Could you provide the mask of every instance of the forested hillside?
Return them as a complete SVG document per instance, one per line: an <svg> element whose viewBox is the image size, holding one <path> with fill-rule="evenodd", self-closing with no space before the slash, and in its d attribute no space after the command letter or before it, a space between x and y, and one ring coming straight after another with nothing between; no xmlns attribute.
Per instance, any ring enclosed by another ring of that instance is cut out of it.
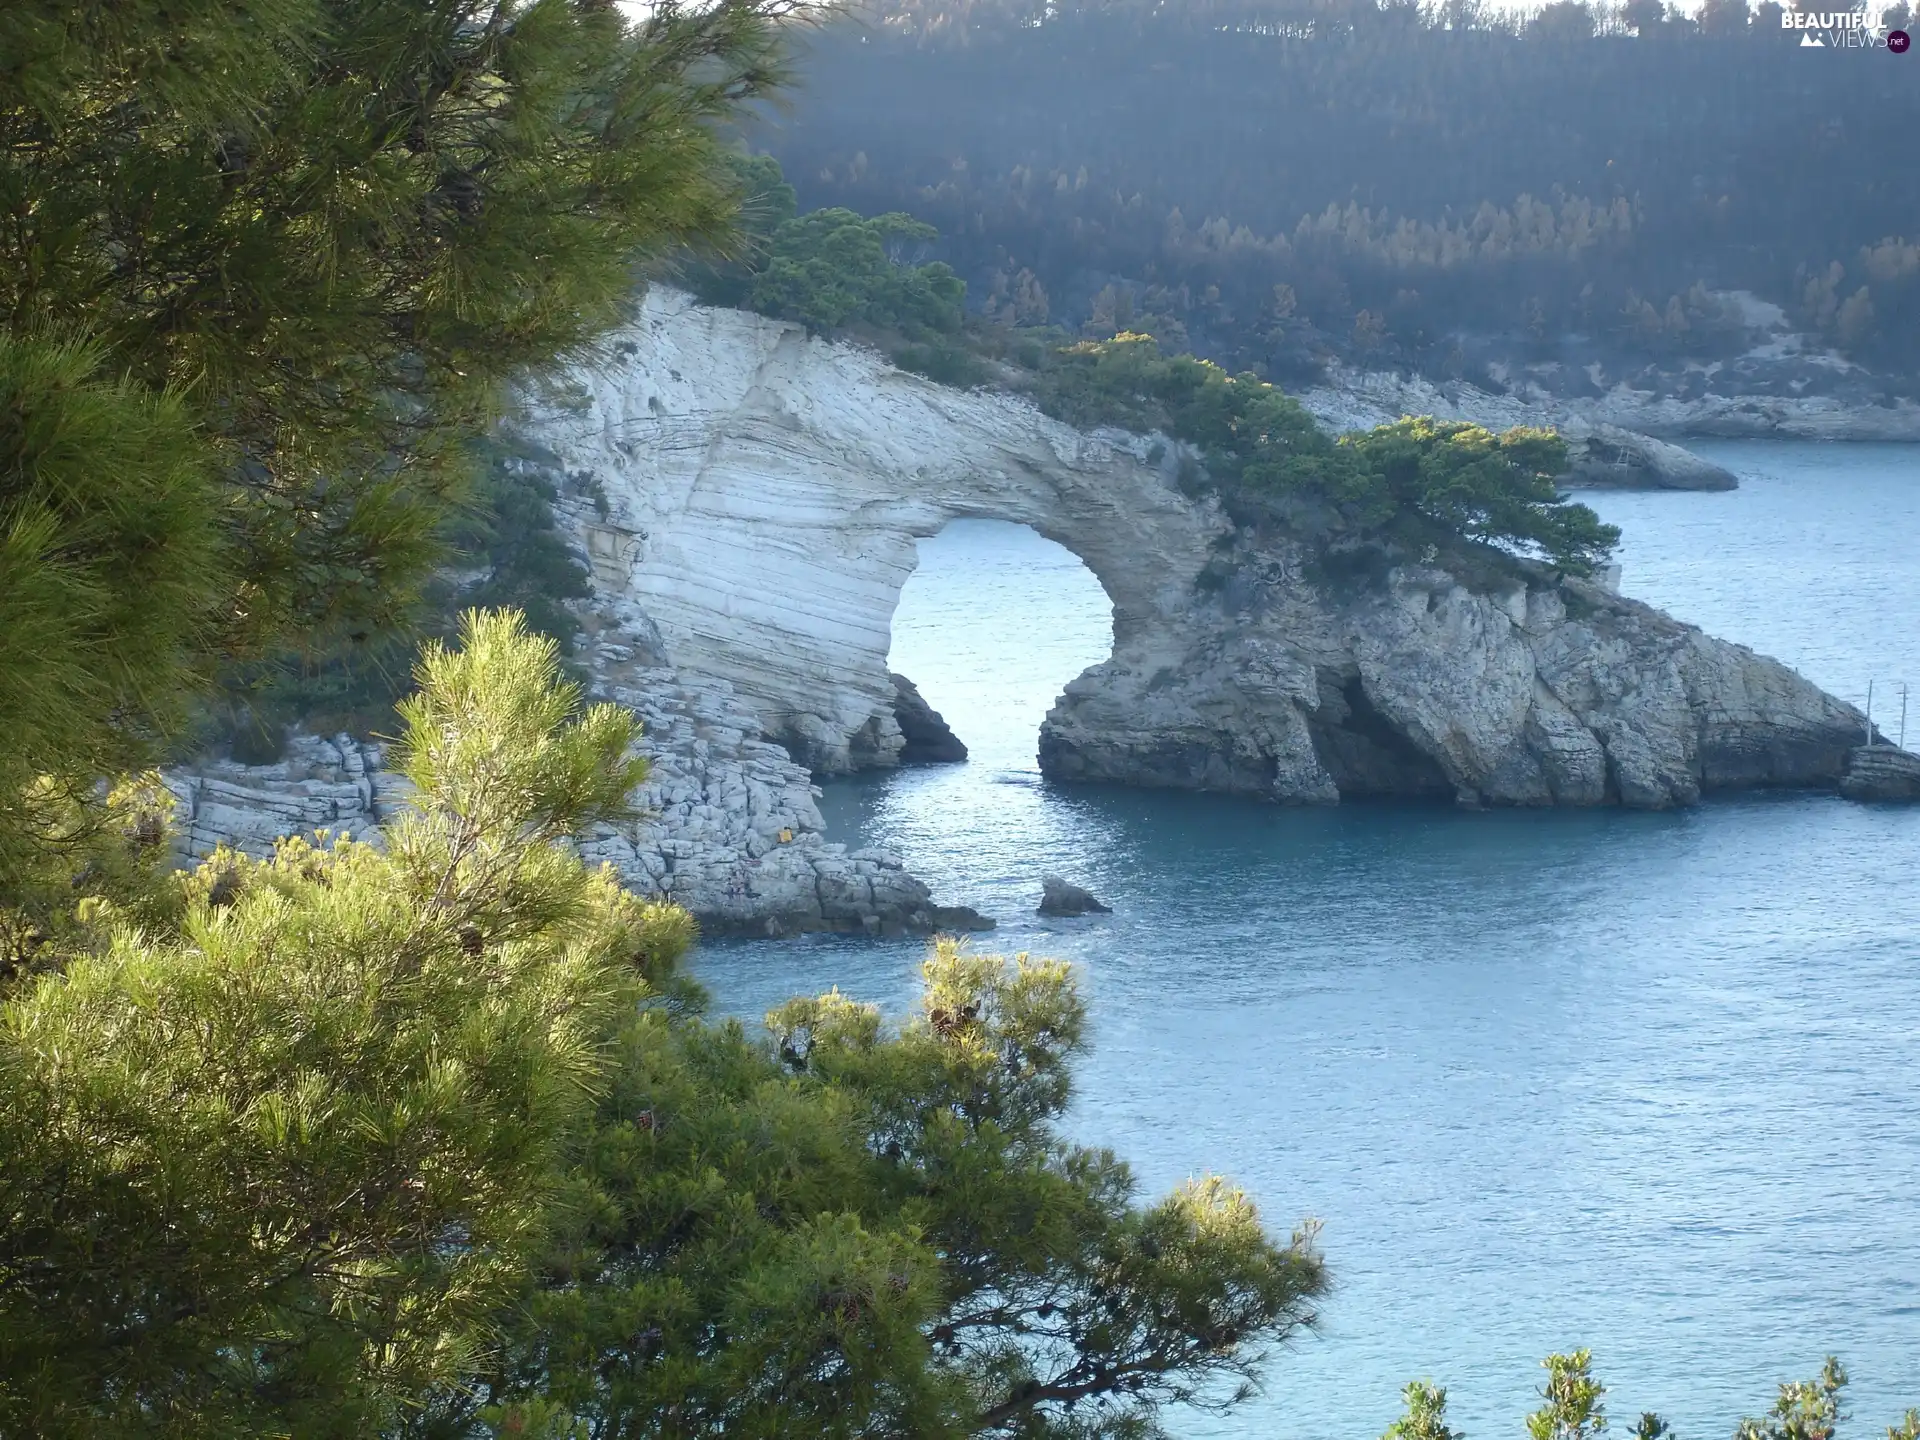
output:
<svg viewBox="0 0 1920 1440"><path fill-rule="evenodd" d="M1426 12L1404 4L1220 3L1171 7L886 0L812 36L791 108L754 133L798 189L800 206L907 212L942 231L938 255L968 281L971 303L1015 323L1056 322L1097 335L1148 328L1166 343L1287 380L1330 354L1457 375L1490 357L1639 363L1722 358L1748 347L1757 310L1723 298L1741 289L1782 307L1785 321L1877 370L1912 370L1920 361L1920 180L1904 160L1920 110L1920 64L1882 48L1803 50L1773 4L1715 3L1691 19L1639 0L1616 12L1560 3L1521 23L1458 5Z"/></svg>

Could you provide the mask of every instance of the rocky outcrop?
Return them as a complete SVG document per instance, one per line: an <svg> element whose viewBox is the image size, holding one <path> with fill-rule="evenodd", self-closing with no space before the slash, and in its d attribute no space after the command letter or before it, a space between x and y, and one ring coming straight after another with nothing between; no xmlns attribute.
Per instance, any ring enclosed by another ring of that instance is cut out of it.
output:
<svg viewBox="0 0 1920 1440"><path fill-rule="evenodd" d="M902 765L964 762L968 757L968 748L953 732L939 713L932 708L909 679L896 673L889 677L894 686L893 716L902 736L902 745L896 760Z"/></svg>
<svg viewBox="0 0 1920 1440"><path fill-rule="evenodd" d="M1075 917L1098 913L1102 914L1111 913L1111 907L1105 904L1089 891L1058 876L1049 875L1042 878L1042 897L1036 913L1049 917Z"/></svg>
<svg viewBox="0 0 1920 1440"><path fill-rule="evenodd" d="M1467 804L1671 806L1738 786L1836 786L1864 720L1786 668L1596 585L1522 576L1472 585L1428 563L1371 574L1356 558L1241 535L1214 501L1189 498L1176 482L1186 455L1163 437L1070 429L1007 393L960 392L896 370L875 352L810 337L800 328L655 290L601 358L529 397L526 462L548 468L597 592L581 613L592 691L638 710L652 767L637 820L586 837L585 854L614 864L635 889L686 903L713 933L900 932L987 924L971 912L940 908L895 857L826 840L812 776L896 764L932 738L937 716L886 667L892 611L915 561L915 542L963 515L1026 523L1081 557L1113 600L1114 654L1069 684L1040 732L1041 768L1054 780L1113 780L1321 804L1352 796L1429 798ZM183 848L200 855L222 840L263 851L275 835L321 827L372 834L407 795L369 744L303 737L272 767L211 762L174 773Z"/></svg>
<svg viewBox="0 0 1920 1440"><path fill-rule="evenodd" d="M1848 765L1840 783L1841 792L1849 798L1865 802L1920 802L1920 755L1883 744L1858 748L1851 752Z"/></svg>
<svg viewBox="0 0 1920 1440"><path fill-rule="evenodd" d="M1027 401L1004 393L958 391L898 370L873 350L811 338L800 326L697 305L680 293L654 288L631 327L609 338L609 359L532 398L524 431L604 499L604 511L579 500L571 512L593 560L598 609L622 626L656 625L668 662L684 672L728 680L770 738L819 775L896 764L903 743L886 659L894 604L916 561L915 542L962 515L1024 522L1081 556L1111 596L1117 637L1156 627L1188 606L1191 582L1226 523L1215 508L1194 505L1174 485L1179 456L1166 442L1115 430L1084 433L1044 417Z"/></svg>
<svg viewBox="0 0 1920 1440"><path fill-rule="evenodd" d="M1428 566L1342 578L1335 560L1280 541L1252 551L1213 501L1189 499L1176 484L1181 453L1162 437L1071 430L1009 394L957 391L896 370L875 352L810 337L795 327L656 290L613 348L620 358L538 405L530 429L569 475L590 476L607 510L576 514L595 564L602 612L648 616L679 672L726 679L761 729L818 772L896 764L903 742L885 659L891 614L921 538L961 515L1025 522L1084 559L1114 603L1114 656L1070 684L1041 731L1041 768L1054 779L1103 779L1327 803L1346 795L1435 796L1472 804L1686 804L1715 789L1755 785L1836 785L1861 717L1782 666L1590 584L1514 579L1490 593Z"/></svg>
<svg viewBox="0 0 1920 1440"><path fill-rule="evenodd" d="M1519 363L1487 354L1480 371L1495 390L1458 381L1441 383L1337 366L1303 400L1328 424L1351 429L1411 414L1442 414L1499 427L1519 423L1555 425L1570 434L1589 429L1607 444L1626 433L1637 451L1650 438L1791 438L1830 441L1920 441L1920 407L1911 377L1879 375L1831 351L1814 337L1794 332L1780 308L1736 292L1719 297L1744 315L1745 348L1723 360L1626 358L1563 336L1560 359ZM1646 450L1646 479L1635 482L1633 456L1620 469L1627 483L1693 485L1684 466L1662 479L1673 452L1656 447ZM1623 483L1600 472L1582 483ZM1516 347L1509 342L1492 346L1510 356Z"/></svg>
<svg viewBox="0 0 1920 1440"><path fill-rule="evenodd" d="M1324 383L1303 393L1299 399L1324 426L1341 431L1366 429L1414 414L1467 421L1500 431L1517 425L1552 426L1566 439L1569 457L1568 484L1576 487L1720 490L1737 488L1737 479L1731 472L1679 446L1584 412L1574 405L1537 393L1524 396L1491 393L1460 381L1443 384L1384 372L1361 372L1334 367Z"/></svg>
<svg viewBox="0 0 1920 1440"><path fill-rule="evenodd" d="M386 814L404 799L410 788L403 778L383 769L383 747L342 734L331 739L303 734L292 737L280 762L259 766L215 759L170 772L164 778L175 799L171 833L178 861L185 863L207 855L223 843L253 855L271 855L276 838L324 830L349 838L376 837Z"/></svg>
<svg viewBox="0 0 1920 1440"><path fill-rule="evenodd" d="M853 849L825 840L812 779L781 747L758 738L757 725L722 681L695 681L635 661L636 646L602 629L589 647L598 696L631 706L643 722L639 751L649 759L649 779L634 795L635 820L597 827L580 842L586 859L611 863L637 893L679 902L695 913L708 934L780 935L819 931L891 934L990 928L992 922L965 908L936 906L928 890L890 851ZM183 861L205 855L222 842L256 855L270 853L277 836L323 830L371 842L411 792L405 779L383 768L382 748L342 736L329 740L303 735L290 740L284 761L252 767L218 759L171 772L166 779L177 800L174 835Z"/></svg>
<svg viewBox="0 0 1920 1440"><path fill-rule="evenodd" d="M1779 664L1588 583L1514 584L1500 593L1476 593L1443 571L1406 567L1347 593L1308 579L1306 555L1260 556L1265 569L1230 586L1212 634L1178 652L1125 649L1072 682L1042 727L1041 768L1056 777L1220 791L1285 802L1322 804L1357 795L1443 799L1470 805L1684 806L1717 789L1836 784L1860 732L1860 715Z"/></svg>

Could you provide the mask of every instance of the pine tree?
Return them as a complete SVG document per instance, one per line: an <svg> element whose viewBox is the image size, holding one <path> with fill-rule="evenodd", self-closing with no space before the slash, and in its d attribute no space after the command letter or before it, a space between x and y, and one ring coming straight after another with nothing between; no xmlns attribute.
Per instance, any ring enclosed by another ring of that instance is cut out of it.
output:
<svg viewBox="0 0 1920 1440"><path fill-rule="evenodd" d="M418 787L418 809L390 824L385 847L287 840L269 861L220 852L144 914L102 905L0 1009L0 1430L7 1435L366 1435L387 1432L435 1386L459 1382L480 1355L546 1230L565 1137L592 1110L602 1040L691 933L683 913L639 902L556 843L587 820L619 810L644 767L627 756L633 719L613 706L580 711L577 691L558 683L553 643L528 637L516 618L473 617L461 652L429 651L408 719L403 769Z"/></svg>
<svg viewBox="0 0 1920 1440"><path fill-rule="evenodd" d="M623 314L641 263L689 245L725 242L738 191L713 127L781 82L780 23L791 0L652 5L636 25L603 0L141 0L107 6L20 0L0 8L0 352L0 714L11 735L0 770L0 886L23 883L6 853L53 837L54 819L18 798L41 775L72 798L179 722L183 686L233 658L369 635L403 615L465 485L472 439L501 405L508 377L582 347Z"/></svg>
<svg viewBox="0 0 1920 1440"><path fill-rule="evenodd" d="M1309 1322L1325 1279L1308 1230L1279 1245L1267 1237L1249 1198L1216 1179L1199 1180L1145 1207L1129 1170L1109 1152L1070 1145L1059 1132L1085 1011L1066 965L975 954L941 940L926 961L920 1015L897 1030L840 993L793 1001L769 1014L765 1039L656 1008L638 1017L618 1042L617 1075L579 1157L579 1194L489 1399L498 1415L537 1401L556 1401L600 1435L745 1436L1152 1434L1158 1409L1173 1402L1225 1409L1246 1394L1267 1348Z"/></svg>
<svg viewBox="0 0 1920 1440"><path fill-rule="evenodd" d="M627 1435L1145 1434L1164 1403L1228 1406L1246 1391L1266 1347L1307 1322L1325 1280L1308 1232L1274 1243L1246 1196L1212 1179L1144 1207L1122 1162L1060 1136L1085 1013L1067 966L935 948L920 1018L896 1030L837 992L780 1007L763 1037L702 1017L699 993L672 972L693 931L684 911L635 899L565 844L589 820L618 813L640 775L631 716L561 683L555 643L498 614L469 616L458 652L429 647L400 755L416 807L388 824L384 846L288 839L269 861L220 852L184 881L160 876L46 940L0 1005L0 1434L60 1437Z"/></svg>

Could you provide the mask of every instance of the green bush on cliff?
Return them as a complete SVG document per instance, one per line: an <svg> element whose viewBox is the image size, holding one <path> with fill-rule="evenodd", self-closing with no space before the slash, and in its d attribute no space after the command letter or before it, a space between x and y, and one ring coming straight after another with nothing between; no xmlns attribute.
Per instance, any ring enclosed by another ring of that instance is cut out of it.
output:
<svg viewBox="0 0 1920 1440"><path fill-rule="evenodd" d="M819 334L855 327L897 333L913 343L956 334L962 327L965 285L944 262L919 263L916 256L938 237L936 229L899 212L869 217L839 207L795 215L794 192L771 157L734 153L727 161L742 199L742 229L732 264L695 263L684 267L681 277L701 299L800 322Z"/></svg>
<svg viewBox="0 0 1920 1440"><path fill-rule="evenodd" d="M1336 439L1324 433L1298 402L1254 376L1233 376L1195 356L1163 356L1151 337L1126 333L1114 339L1064 347L1039 374L1033 389L1044 410L1075 425L1113 424L1136 431L1159 430L1200 450L1208 479L1238 513L1274 518L1311 529L1384 537L1422 548L1464 539L1540 559L1575 574L1587 574L1610 553L1620 534L1587 508L1560 495L1555 479L1566 471L1566 445L1550 431L1517 427L1498 435L1466 422L1413 418Z"/></svg>
<svg viewBox="0 0 1920 1440"><path fill-rule="evenodd" d="M811 212L786 221L774 231L766 263L755 276L749 294L749 307L776 317L797 320L820 332L857 324L897 331L912 339L959 330L965 286L944 263L913 264L908 257L937 236L933 228L899 213L868 218L842 208Z"/></svg>

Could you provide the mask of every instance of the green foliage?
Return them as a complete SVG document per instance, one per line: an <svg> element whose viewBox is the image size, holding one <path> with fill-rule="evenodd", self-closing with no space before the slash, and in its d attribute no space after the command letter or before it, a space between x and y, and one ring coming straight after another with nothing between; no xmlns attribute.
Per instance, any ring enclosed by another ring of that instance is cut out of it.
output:
<svg viewBox="0 0 1920 1440"><path fill-rule="evenodd" d="M177 910L178 889L166 840L175 800L158 775L150 772L123 779L102 797L64 795L47 779L31 783L24 797L45 826L38 834L41 845L20 860L9 905L0 908L0 1001L30 984L37 975L57 971L71 953L100 946L115 923L170 926Z"/></svg>
<svg viewBox="0 0 1920 1440"><path fill-rule="evenodd" d="M1529 1440L1591 1440L1608 1429L1604 1400L1606 1389L1591 1373L1591 1352L1583 1347L1567 1354L1551 1354L1541 1363L1548 1373L1541 1390L1544 1406L1527 1417Z"/></svg>
<svg viewBox="0 0 1920 1440"><path fill-rule="evenodd" d="M645 907L554 842L622 804L640 766L626 757L632 717L609 706L579 712L577 693L558 683L555 650L509 618L470 616L459 654L434 649L421 664L422 693L406 707L405 772L421 787L418 810L390 824L386 848L287 841L265 862L220 852L174 893L170 913L93 913L92 935L0 1008L0 1432L43 1436L380 1434L423 1394L470 1371L544 1236L564 1137L591 1112L604 1037L647 988L636 955L658 965L686 935L683 923L654 934L658 907Z"/></svg>
<svg viewBox="0 0 1920 1440"><path fill-rule="evenodd" d="M737 232L724 257L685 257L679 265L676 277L706 303L735 308L750 308L749 298L757 272L766 265L776 231L796 215L795 189L787 183L774 157L735 150L728 152L724 160L739 198Z"/></svg>
<svg viewBox="0 0 1920 1440"><path fill-rule="evenodd" d="M1845 1371L1836 1358L1828 1356L1818 1379L1782 1384L1772 1412L1760 1419L1743 1419L1735 1433L1735 1440L1832 1440L1842 1416L1840 1409L1840 1393L1848 1382ZM1914 1416L1909 1412L1909 1424Z"/></svg>
<svg viewBox="0 0 1920 1440"><path fill-rule="evenodd" d="M0 874L19 871L35 850L70 829L95 777L138 766L152 732L178 722L197 675L194 657L215 625L229 586L217 537L222 507L213 471L181 396L106 376L98 346L0 332L0 665L0 729L8 737L0 763Z"/></svg>
<svg viewBox="0 0 1920 1440"><path fill-rule="evenodd" d="M1383 525L1399 515L1415 514L1446 532L1536 555L1575 574L1586 574L1606 559L1620 538L1619 528L1603 523L1589 507L1564 499L1554 482L1566 469L1566 444L1551 431L1517 426L1498 435L1466 422L1409 418L1340 440L1357 456L1370 483L1366 502Z"/></svg>
<svg viewBox="0 0 1920 1440"><path fill-rule="evenodd" d="M837 993L781 1006L763 1038L701 1018L698 995L671 973L693 930L684 911L635 899L565 843L584 825L621 815L645 765L631 757L633 718L562 683L557 645L509 615L473 613L456 649L428 646L398 752L416 804L388 823L385 847L288 839L265 861L222 851L184 880L160 873L164 801L135 787L115 800L122 865L106 895L47 899L48 922L0 988L0 1433L51 1437L678 1434L1148 1434L1163 1404L1229 1405L1247 1388L1266 1347L1307 1323L1325 1278L1307 1232L1275 1244L1244 1195L1210 1179L1143 1207L1124 1164L1060 1136L1086 1012L1065 964L974 955L943 941L926 964L922 1015L896 1030Z"/></svg>
<svg viewBox="0 0 1920 1440"><path fill-rule="evenodd" d="M1529 1440L1596 1440L1609 1429L1604 1400L1608 1389L1593 1375L1590 1352L1585 1348L1548 1356L1542 1363L1548 1373L1541 1389L1543 1406L1526 1418ZM1841 1420L1840 1397L1848 1378L1836 1358L1828 1357L1818 1379L1782 1384L1771 1412L1761 1419L1743 1419L1735 1429L1734 1440L1833 1440ZM1407 1413L1386 1430L1383 1440L1458 1440L1445 1423L1446 1391L1417 1380L1403 1390ZM1635 1440L1664 1440L1672 1434L1671 1426L1656 1412L1642 1412L1632 1429ZM1920 1410L1908 1410L1899 1424L1888 1428L1888 1440L1913 1440L1920 1432Z"/></svg>
<svg viewBox="0 0 1920 1440"><path fill-rule="evenodd" d="M1446 1389L1416 1379L1408 1383L1402 1392L1405 1414L1390 1425L1381 1440L1462 1440L1461 1436L1446 1424Z"/></svg>
<svg viewBox="0 0 1920 1440"><path fill-rule="evenodd" d="M414 658L422 642L454 636L466 608L511 608L520 612L532 632L552 637L567 657L581 625L567 603L591 595L589 574L557 527L554 505L559 495L557 458L517 439L507 426L469 446L477 462L472 487L453 510L442 533L448 568L424 584L418 604L404 621L355 641L313 653L289 650L223 670L198 738L247 763L271 763L282 755L287 732L298 724L320 733L386 734L395 722L394 705L408 692Z"/></svg>
<svg viewBox="0 0 1920 1440"><path fill-rule="evenodd" d="M24 0L0 11L0 275L0 451L7 604L23 621L0 691L37 710L22 760L75 793L179 718L182 678L283 646L314 652L400 624L443 547L445 517L471 479L470 441L498 411L505 378L578 347L623 314L639 263L726 237L738 194L712 126L781 80L776 0L654 6L631 26L617 6L568 0L204 0L87 6Z"/></svg>
<svg viewBox="0 0 1920 1440"><path fill-rule="evenodd" d="M979 357L963 346L957 344L936 342L923 344L906 344L895 350L892 359L898 367L924 376L938 383L960 388L971 388L988 383L992 372Z"/></svg>
<svg viewBox="0 0 1920 1440"><path fill-rule="evenodd" d="M1334 441L1295 400L1252 376L1231 377L1218 367L1190 356L1164 357L1150 337L1125 333L1115 339L1069 346L1035 383L1036 397L1047 412L1076 425L1114 424L1137 431L1159 430L1200 450L1210 479L1235 506L1305 526L1394 538L1417 547L1468 540L1539 558L1574 573L1588 573L1617 543L1619 531L1558 492L1554 479L1566 470L1565 444L1550 432L1517 427L1498 436L1471 424L1411 418Z"/></svg>
<svg viewBox="0 0 1920 1440"><path fill-rule="evenodd" d="M814 331L831 332L853 324L901 332L912 339L959 330L965 285L944 263L913 264L906 257L937 237L934 228L897 213L868 218L837 207L784 220L772 233L768 258L755 275L747 297L747 307L775 317L800 321Z"/></svg>
<svg viewBox="0 0 1920 1440"><path fill-rule="evenodd" d="M740 198L740 230L728 263L697 261L681 266L681 279L706 303L746 309L802 323L819 334L854 328L889 332L906 337L905 364L928 374L928 366L971 377L977 367L950 339L962 329L965 285L944 262L916 263L917 256L938 238L936 229L897 212L869 217L842 208L796 215L794 191L771 156L732 152L725 158L731 181Z"/></svg>
<svg viewBox="0 0 1920 1440"><path fill-rule="evenodd" d="M456 555L475 564L480 576L459 590L456 605L481 608L511 608L521 612L531 630L557 639L566 654L580 626L565 602L590 596L589 574L557 527L553 504L559 497L556 481L557 459L546 453L531 453L508 433L478 443L485 463L474 504L464 512L450 540Z"/></svg>
<svg viewBox="0 0 1920 1440"><path fill-rule="evenodd" d="M1252 1375L1263 1347L1306 1321L1323 1276L1304 1235L1284 1247L1268 1241L1247 1198L1211 1179L1140 1209L1131 1175L1111 1154L1068 1145L1056 1128L1070 1097L1069 1064L1083 1044L1084 1008L1064 964L974 955L943 940L926 963L921 1016L896 1031L839 993L790 1002L768 1016L769 1039L651 1009L638 1016L618 1041L617 1076L582 1152L576 1199L492 1404L557 1397L601 1433L649 1433L668 1415L677 1435L1135 1434L1169 1401L1227 1404Z"/></svg>

